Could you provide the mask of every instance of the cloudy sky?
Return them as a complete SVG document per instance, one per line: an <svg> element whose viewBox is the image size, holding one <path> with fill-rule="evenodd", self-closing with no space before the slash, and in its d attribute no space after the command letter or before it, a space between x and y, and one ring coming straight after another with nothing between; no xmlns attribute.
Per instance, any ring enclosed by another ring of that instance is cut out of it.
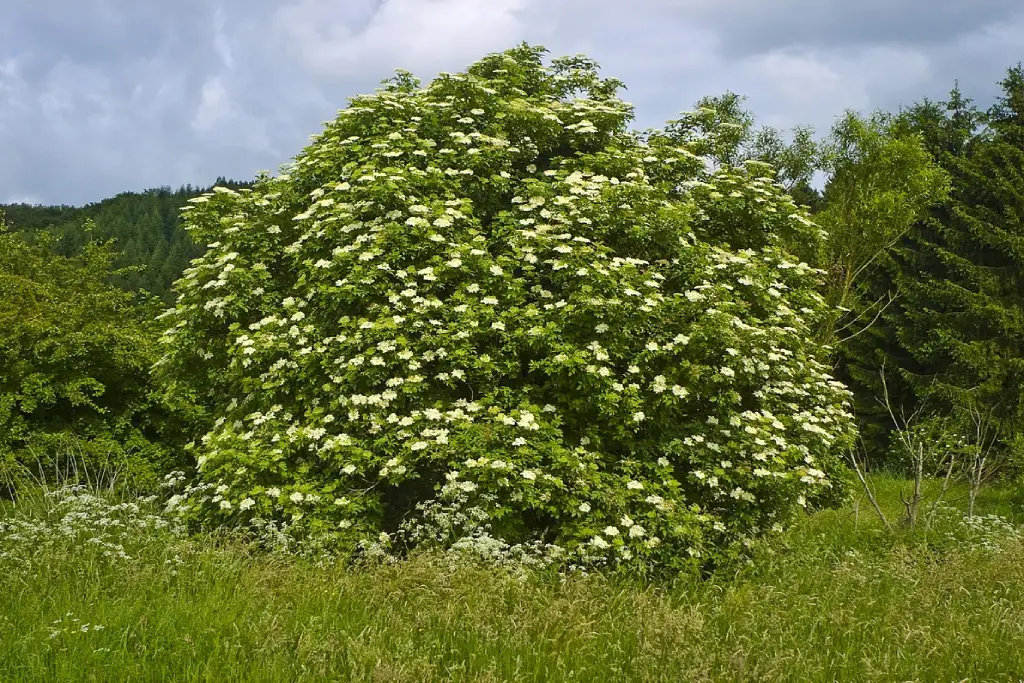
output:
<svg viewBox="0 0 1024 683"><path fill-rule="evenodd" d="M807 122L823 131L843 109L891 108L925 97L942 98L958 78L965 93L983 104L990 101L1006 68L1024 59L1024 4L1017 0L532 0L179 0L160 3L144 0L5 0L0 32L0 202L84 204L121 192L165 185L209 184L219 175L245 180L288 161L355 94L371 91L397 68L408 69L427 82L438 71L458 71L481 56L525 41L546 46L553 55L584 53L600 62L604 73L626 81L623 97L637 106L637 128L659 126L702 96L730 90L746 95L759 123L785 127Z"/></svg>

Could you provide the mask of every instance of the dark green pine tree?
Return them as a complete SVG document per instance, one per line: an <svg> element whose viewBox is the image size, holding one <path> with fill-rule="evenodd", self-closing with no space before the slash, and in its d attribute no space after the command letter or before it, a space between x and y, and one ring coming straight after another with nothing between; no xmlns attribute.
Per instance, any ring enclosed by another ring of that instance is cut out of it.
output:
<svg viewBox="0 0 1024 683"><path fill-rule="evenodd" d="M822 209L824 205L824 199L821 192L815 188L806 180L801 180L790 189L790 193L794 200L799 205L806 206L811 214L816 213Z"/></svg>
<svg viewBox="0 0 1024 683"><path fill-rule="evenodd" d="M893 257L902 294L898 308L890 318L903 353L912 358L902 374L920 401L927 398L936 408L949 410L966 405L976 406L1000 419L1006 435L1024 426L1024 158L1024 72L1020 65L1008 71L1002 83L1002 94L984 118L986 127L976 134L972 129L982 120L959 96L948 103L946 119L924 126L925 136L954 180L951 201L935 209L932 218L916 227ZM936 112L922 108L918 121L925 121Z"/></svg>
<svg viewBox="0 0 1024 683"><path fill-rule="evenodd" d="M878 267L868 272L859 292L860 299L867 302L880 302L872 315L864 320L869 324L849 328L839 349L838 375L852 388L862 439L871 462L884 464L894 422L882 399L886 388L893 408L897 413L911 414L920 408L932 377L937 371L929 354L922 354L914 341L909 319L916 307L924 305L931 279L944 279L946 271L932 253L945 225L951 225L951 207L957 200L956 188L963 182L954 175L954 194L950 200L932 208L928 220L920 222L890 251L884 254ZM925 100L901 111L895 124L906 132L918 135L941 167L951 173L962 163L985 117L955 86L945 102ZM941 301L927 303L930 311L945 311Z"/></svg>

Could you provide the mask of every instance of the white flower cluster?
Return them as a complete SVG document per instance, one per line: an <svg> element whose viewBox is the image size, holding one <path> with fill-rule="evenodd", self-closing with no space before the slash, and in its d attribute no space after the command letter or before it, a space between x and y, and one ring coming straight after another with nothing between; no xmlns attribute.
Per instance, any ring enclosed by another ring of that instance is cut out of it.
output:
<svg viewBox="0 0 1024 683"><path fill-rule="evenodd" d="M116 503L89 492L84 486L71 486L46 492L41 514L25 515L15 513L0 519L0 570L14 569L32 571L37 561L49 562L55 548L81 553L93 553L109 561L120 562L132 560L132 546L145 545L161 535L176 536L183 534L183 528L176 519L146 508L154 499Z"/></svg>

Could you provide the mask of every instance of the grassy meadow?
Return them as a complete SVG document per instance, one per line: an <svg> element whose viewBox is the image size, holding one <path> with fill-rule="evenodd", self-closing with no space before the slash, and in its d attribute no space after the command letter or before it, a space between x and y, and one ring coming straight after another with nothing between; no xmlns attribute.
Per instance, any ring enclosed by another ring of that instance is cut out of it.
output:
<svg viewBox="0 0 1024 683"><path fill-rule="evenodd" d="M979 515L970 525L964 521L965 492L951 490L930 529L885 531L863 498L844 509L815 513L783 536L754 548L755 563L699 581L687 578L672 585L646 585L592 575L564 577L452 565L436 557L420 557L399 565L347 570L299 557L262 553L229 538L182 536L157 515L153 501L116 501L102 495L47 495L38 491L0 506L0 681L703 681L768 680L991 681L1024 679L1024 543L1015 525L1023 512L1014 490L991 488L979 500ZM880 501L892 518L899 518L901 479L875 476Z"/></svg>

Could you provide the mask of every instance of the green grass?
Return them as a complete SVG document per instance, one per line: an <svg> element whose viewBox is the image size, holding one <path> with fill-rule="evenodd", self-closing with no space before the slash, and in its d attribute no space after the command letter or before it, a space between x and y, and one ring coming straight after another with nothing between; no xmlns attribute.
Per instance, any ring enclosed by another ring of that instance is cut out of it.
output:
<svg viewBox="0 0 1024 683"><path fill-rule="evenodd" d="M945 521L931 532L883 532L864 500L860 505L813 515L780 539L756 548L757 564L700 582L688 581L671 586L645 586L599 577L522 577L468 566L450 570L425 557L397 566L351 571L317 566L308 560L258 554L238 543L210 538L183 540L159 531L125 535L129 560L114 560L76 539L27 544L23 557L0 577L0 681L468 681L1009 680L1024 678L1024 546L1011 536L999 550L985 550ZM980 511L1015 518L1022 509L1012 488L987 491L979 503ZM0 518L56 519L38 497L0 510ZM876 476L881 501L898 519L900 480ZM964 492L954 489L949 501L956 504Z"/></svg>

